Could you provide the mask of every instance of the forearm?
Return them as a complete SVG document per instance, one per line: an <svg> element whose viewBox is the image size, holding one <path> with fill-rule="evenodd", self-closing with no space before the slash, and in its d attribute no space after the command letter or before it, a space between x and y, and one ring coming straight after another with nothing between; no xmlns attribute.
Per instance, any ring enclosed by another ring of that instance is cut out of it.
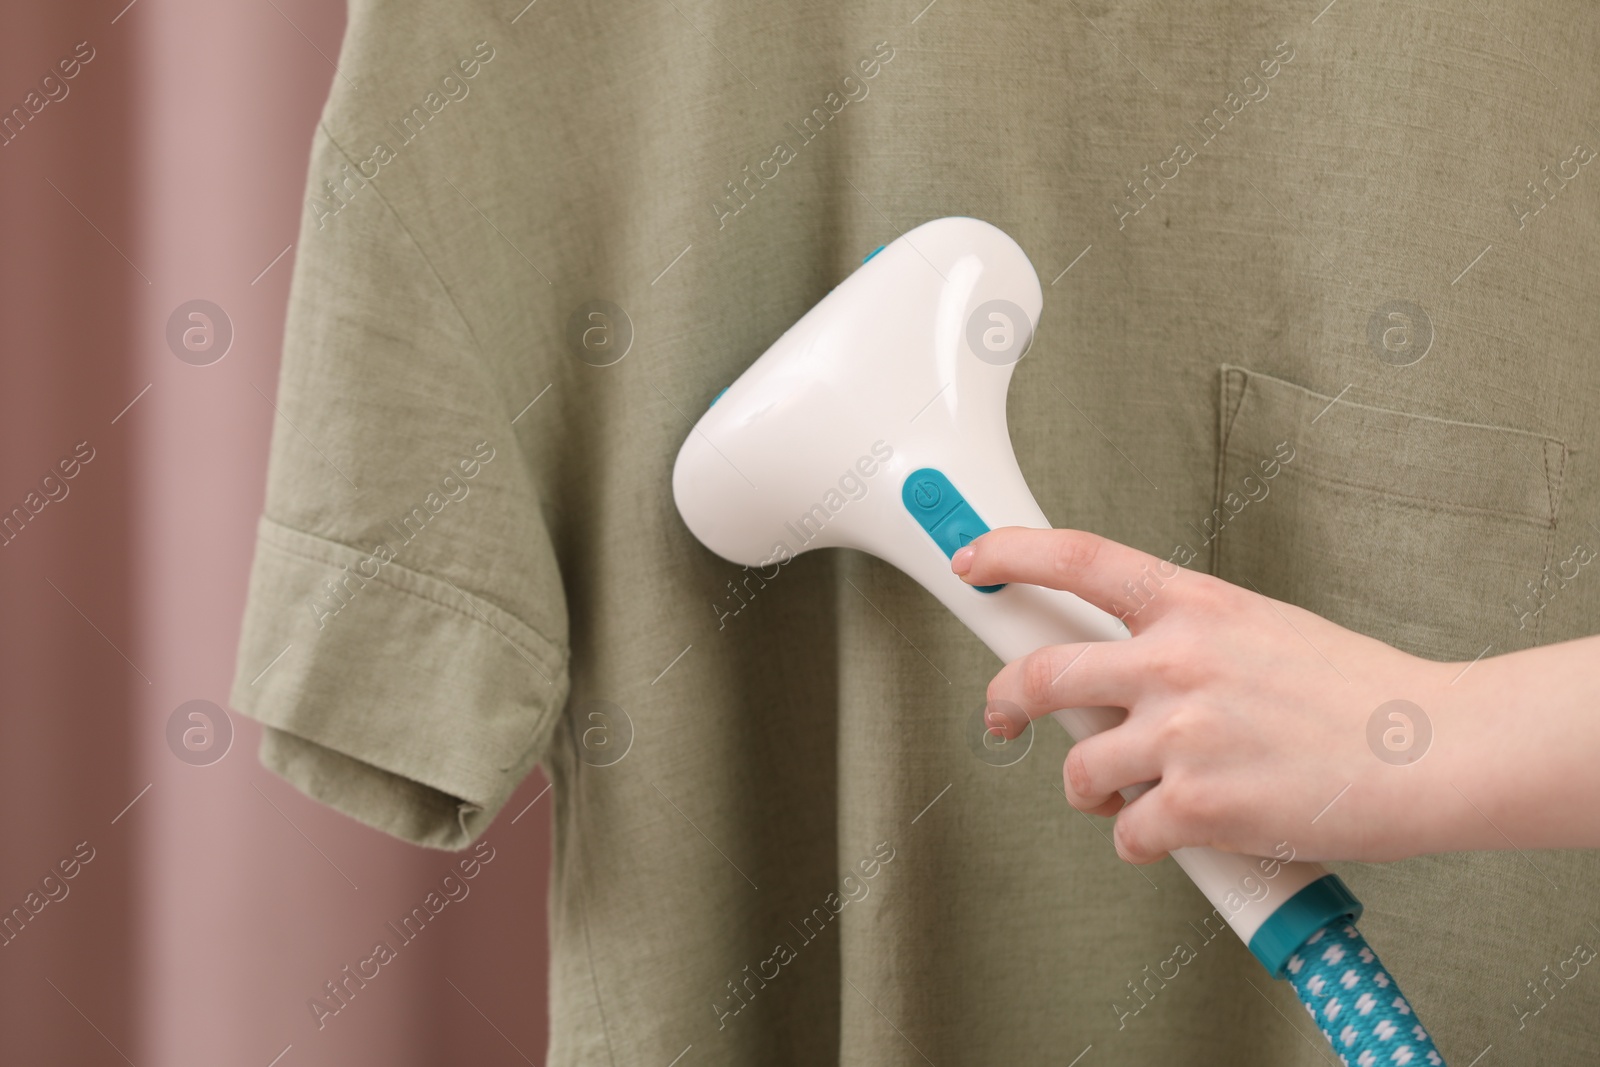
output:
<svg viewBox="0 0 1600 1067"><path fill-rule="evenodd" d="M1451 666L1438 695L1438 714L1433 715L1433 752L1411 769L1420 770L1437 755L1427 786L1445 817L1442 838L1431 851L1477 849L1600 848L1600 639L1598 635Z"/></svg>

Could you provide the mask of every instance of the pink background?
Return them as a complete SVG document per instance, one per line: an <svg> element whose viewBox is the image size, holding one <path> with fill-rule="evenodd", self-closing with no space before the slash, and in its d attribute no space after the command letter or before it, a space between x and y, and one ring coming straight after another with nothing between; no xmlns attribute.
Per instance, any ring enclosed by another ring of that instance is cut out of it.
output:
<svg viewBox="0 0 1600 1067"><path fill-rule="evenodd" d="M404 845L315 804L258 766L256 726L235 713L233 747L221 761L200 768L178 760L166 744L167 718L183 702L200 698L226 706L270 435L286 296L297 234L310 136L329 86L343 28L342 4L302 0L97 0L84 4L10 5L0 20L0 109L8 112L82 40L95 57L0 155L0 512L9 512L82 440L95 456L0 554L0 912L21 906L42 877L85 840L95 856L0 952L0 1062L82 1065L542 1064L545 1059L546 903L550 801L542 779L535 773L486 835L497 855L427 930L320 1031L306 1002L347 964L354 966L459 856ZM223 307L236 333L226 358L203 368L180 362L165 345L165 323L177 305L200 297Z"/></svg>

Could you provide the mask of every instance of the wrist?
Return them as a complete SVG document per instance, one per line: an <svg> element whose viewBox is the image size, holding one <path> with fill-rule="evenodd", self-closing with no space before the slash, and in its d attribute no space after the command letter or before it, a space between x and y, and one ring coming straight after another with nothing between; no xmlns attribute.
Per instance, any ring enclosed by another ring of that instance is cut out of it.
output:
<svg viewBox="0 0 1600 1067"><path fill-rule="evenodd" d="M1487 756L1476 694L1466 687L1462 671L1468 664L1435 661L1408 655L1395 698L1376 706L1368 723L1368 743L1380 764L1373 773L1385 786L1386 816L1395 827L1391 835L1401 855L1408 856L1495 846L1481 840L1481 830L1489 829L1461 794L1479 803Z"/></svg>
<svg viewBox="0 0 1600 1067"><path fill-rule="evenodd" d="M1547 750L1535 733L1518 725L1517 700L1515 680L1524 666L1518 652L1476 661L1442 664L1435 688L1434 753L1438 758L1428 779L1439 821L1438 851L1492 850L1541 847L1538 813L1545 808L1545 792L1560 785L1550 780Z"/></svg>

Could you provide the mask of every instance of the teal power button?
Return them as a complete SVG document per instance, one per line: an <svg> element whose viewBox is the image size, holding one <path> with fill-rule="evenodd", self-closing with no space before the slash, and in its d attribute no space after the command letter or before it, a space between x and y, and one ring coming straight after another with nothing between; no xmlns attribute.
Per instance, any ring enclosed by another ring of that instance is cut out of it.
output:
<svg viewBox="0 0 1600 1067"><path fill-rule="evenodd" d="M912 472L902 486L902 501L908 511L948 557L952 557L956 551L990 529L944 474L933 468L923 468ZM1003 588L1003 584L975 587L979 592L991 593Z"/></svg>

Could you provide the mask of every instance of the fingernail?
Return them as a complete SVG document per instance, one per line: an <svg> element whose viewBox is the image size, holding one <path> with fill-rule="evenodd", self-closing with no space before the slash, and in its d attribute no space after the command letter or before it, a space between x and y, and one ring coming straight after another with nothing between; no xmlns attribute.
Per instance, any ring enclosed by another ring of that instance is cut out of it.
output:
<svg viewBox="0 0 1600 1067"><path fill-rule="evenodd" d="M970 571L975 554L975 549L969 545L958 550L953 556L951 562L952 569L955 574L963 576Z"/></svg>

